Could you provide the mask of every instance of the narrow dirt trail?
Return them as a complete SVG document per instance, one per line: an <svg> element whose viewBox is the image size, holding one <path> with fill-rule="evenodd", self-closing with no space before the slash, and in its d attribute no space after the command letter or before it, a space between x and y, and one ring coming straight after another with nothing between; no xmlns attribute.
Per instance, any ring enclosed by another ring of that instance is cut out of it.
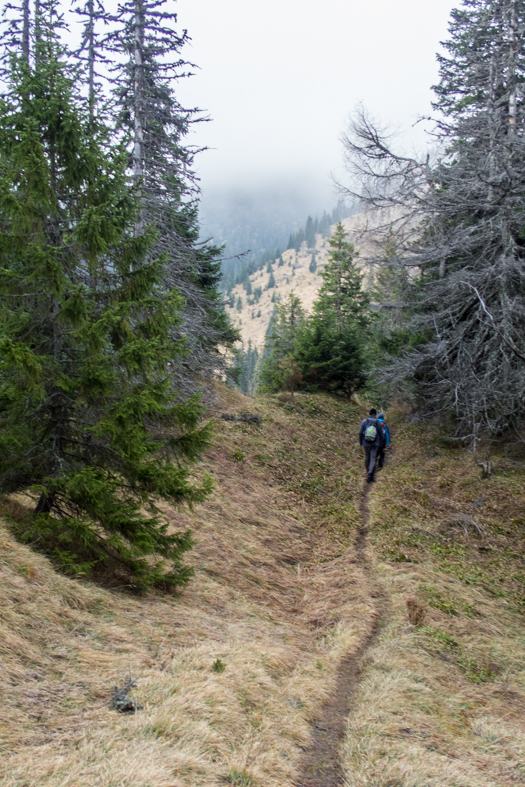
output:
<svg viewBox="0 0 525 787"><path fill-rule="evenodd" d="M364 568L368 576L370 588L370 595L375 601L375 610L369 633L358 649L345 657L339 666L336 685L331 696L324 706L319 717L313 726L312 743L305 753L300 766L300 774L295 783L296 787L344 787L344 775L340 758L340 750L349 716L358 691L361 678L363 657L374 644L377 639L386 610L386 599L384 593L375 581L366 557L369 512L368 507L369 486L365 484L363 489L360 507L361 523L355 542L356 561Z"/></svg>

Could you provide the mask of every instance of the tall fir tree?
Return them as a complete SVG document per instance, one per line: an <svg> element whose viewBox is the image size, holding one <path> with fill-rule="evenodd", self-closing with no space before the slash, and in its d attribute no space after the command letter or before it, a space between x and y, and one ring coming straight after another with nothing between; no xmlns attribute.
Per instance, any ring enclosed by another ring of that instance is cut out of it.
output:
<svg viewBox="0 0 525 787"><path fill-rule="evenodd" d="M323 282L313 307L313 313L306 322L298 338L295 357L302 370L303 381L306 386L322 389L348 396L364 384L366 365L365 353L366 341L366 331L370 323L369 311L370 295L362 288L362 275L354 263L355 252L353 245L346 240L347 235L342 224L338 223L329 243L331 250L326 264L321 274Z"/></svg>
<svg viewBox="0 0 525 787"><path fill-rule="evenodd" d="M315 248L316 241L315 230L314 222L311 216L308 216L305 229L305 238L308 250L309 249Z"/></svg>
<svg viewBox="0 0 525 787"><path fill-rule="evenodd" d="M184 142L192 123L198 120L198 111L182 108L173 87L191 66L182 59L181 51L188 38L186 31L178 33L177 16L168 6L166 0L125 0L113 17L114 29L108 37L108 44L115 59L113 74L119 128L133 139L131 154L132 174L141 205L137 230L152 224L158 230L155 251L166 255L165 287L177 287L184 298L184 316L173 338L184 337L192 352L192 366L185 363L176 365L173 370L178 382L188 393L199 388L204 380L225 369L226 357L219 347L230 346L239 336L229 325L219 290L222 249L199 241L197 181L193 172L194 151Z"/></svg>
<svg viewBox="0 0 525 787"><path fill-rule="evenodd" d="M236 351L238 369L239 367L238 381L237 385L241 392L249 396L253 396L257 387L257 375L259 359L259 352L256 346L252 346L251 340L249 340L247 349L243 347Z"/></svg>
<svg viewBox="0 0 525 787"><path fill-rule="evenodd" d="M353 324L360 328L366 328L369 322L368 308L370 301L370 295L363 289L362 282L363 277L354 261L356 254L353 244L346 240L348 234L341 223L338 223L332 236L329 241L330 251L326 265L320 275L323 281L313 310L319 314L329 311L334 313L335 325L341 329L346 325Z"/></svg>
<svg viewBox="0 0 525 787"><path fill-rule="evenodd" d="M178 291L165 288L167 257L152 255L158 235L151 227L137 233L137 218L140 208L126 178L127 152L110 144L104 130L94 124L76 87L76 73L62 63L51 25L40 41L34 68L23 57L15 61L9 85L9 99L0 103L0 264L0 488L4 493L31 486L38 496L34 517L22 534L76 574L101 570L134 587L186 583L192 571L182 564L182 554L191 547L191 534L170 532L154 501L162 498L174 504L203 500L210 488L210 480L191 481L191 465L207 444L210 429L198 425L202 414L198 399L183 399L173 384L172 368L189 351L182 341L173 341L172 327L182 320L183 301Z"/></svg>

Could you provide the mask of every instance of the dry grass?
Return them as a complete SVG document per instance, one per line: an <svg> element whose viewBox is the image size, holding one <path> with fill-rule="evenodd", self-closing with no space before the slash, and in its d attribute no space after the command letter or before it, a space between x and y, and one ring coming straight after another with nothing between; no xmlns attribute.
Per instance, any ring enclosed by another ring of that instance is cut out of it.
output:
<svg viewBox="0 0 525 787"><path fill-rule="evenodd" d="M372 608L367 580L355 560L353 541L359 514L361 468L354 442L358 416L348 405L320 397L300 397L292 404L249 400L225 391L218 412L255 411L263 417L262 427L217 420L216 439L203 464L217 480L215 495L192 514L166 510L175 527L192 526L197 544L190 558L197 575L187 589L176 596L153 595L138 597L69 579L56 573L49 561L14 540L5 519L0 521L2 607L0 614L1 695L0 714L0 783L8 787L118 787L211 787L228 783L270 787L291 787L302 752L310 737L310 723L334 686L339 659L357 646L370 629ZM113 685L122 685L129 675L138 680L134 696L145 708L131 717L110 709ZM26 515L22 498L5 503L2 512L20 520ZM226 666L222 672L212 669L218 658Z"/></svg>
<svg viewBox="0 0 525 787"><path fill-rule="evenodd" d="M355 437L361 415L355 406L325 397L296 396L293 401L251 400L225 390L215 414L250 411L262 416L262 426L216 419L216 437L201 469L212 471L217 483L213 497L192 514L165 509L174 527L193 527L197 545L189 559L197 569L194 581L179 595L134 596L62 577L46 559L14 541L6 519L0 520L0 659L0 708L1 784L9 787L215 787L226 784L248 787L293 787L300 760L311 739L311 723L335 687L341 658L358 650L371 631L375 611L385 598L388 608L379 637L368 652L342 752L347 787L487 787L525 783L524 569L522 561L525 526L523 471L517 462L496 457L496 476L485 481L469 456L443 446L435 428L409 425L402 412L392 414L396 459L381 473L370 497L369 571L357 561L354 546L363 476L362 459ZM110 710L113 685L122 685L129 675L138 681L133 697L145 708L131 717ZM4 502L2 513L21 521L27 514L23 497Z"/></svg>
<svg viewBox="0 0 525 787"><path fill-rule="evenodd" d="M485 481L469 455L443 447L435 428L408 425L401 412L393 415L395 459L381 476L371 499L371 536L376 574L392 605L379 642L371 652L358 703L350 719L344 751L347 787L439 787L490 787L525 783L525 682L523 608L523 544L525 491L522 471L496 457L496 476ZM407 611L424 610L426 620L407 620Z"/></svg>

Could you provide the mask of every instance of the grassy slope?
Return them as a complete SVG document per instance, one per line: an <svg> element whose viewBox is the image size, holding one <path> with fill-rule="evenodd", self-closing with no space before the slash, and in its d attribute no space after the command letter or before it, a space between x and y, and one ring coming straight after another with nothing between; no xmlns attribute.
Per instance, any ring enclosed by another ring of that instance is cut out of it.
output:
<svg viewBox="0 0 525 787"><path fill-rule="evenodd" d="M214 787L222 784L291 787L310 732L309 725L334 686L339 659L359 646L370 630L380 588L389 604L381 637L370 653L344 749L348 786L499 785L525 782L523 648L521 528L525 527L523 471L502 460L496 478L483 482L468 457L437 444L430 429L409 425L401 412L393 415L396 455L371 493L370 572L355 562L353 543L358 525L363 462L355 440L361 408L324 397L299 397L297 405L249 399L225 391L219 412L252 411L264 416L261 427L217 420L216 438L204 464L218 479L213 498L191 515L167 511L176 526L194 528L197 545L190 558L196 568L196 579L178 596L135 597L58 576L48 561L15 542L4 519L1 526L0 692L0 784L9 786L140 787ZM134 716L122 716L108 708L112 686L130 674L139 680L135 695L145 708ZM414 596L428 616L424 626L412 626L407 619L406 600ZM486 529L483 540L470 531L467 541L458 522L463 511ZM218 657L227 665L224 672L212 671ZM16 505L6 503L5 510L17 515Z"/></svg>
<svg viewBox="0 0 525 787"><path fill-rule="evenodd" d="M2 785L73 785L77 787L168 787L235 784L290 785L303 748L309 738L309 724L333 686L338 661L366 635L371 621L369 595L361 570L353 561L352 541L358 515L360 473L356 449L346 451L355 431L357 413L342 402L305 399L297 412L270 402L256 402L226 391L220 408L229 413L248 409L263 416L262 427L217 421L215 444L206 457L205 467L213 471L218 484L213 498L190 515L167 511L177 527L193 526L197 545L190 557L196 568L196 579L179 596L136 597L83 584L57 575L47 561L13 540L4 521L2 528L0 643L2 705L0 713L1 763ZM112 687L130 674L139 680L135 695L145 708L134 716L122 716L108 708ZM219 657L226 665L225 672L213 672L212 665Z"/></svg>
<svg viewBox="0 0 525 787"><path fill-rule="evenodd" d="M485 481L469 455L446 447L435 427L410 425L400 412L392 417L395 437L395 457L375 487L371 503L370 530L377 579L387 593L390 608L380 642L369 654L369 663L357 708L349 722L344 754L348 786L413 787L427 785L474 787L525 783L525 662L523 533L525 529L524 465L499 456L495 477ZM406 616L408 599L414 599L425 618L422 625L412 626ZM482 527L483 536L467 519Z"/></svg>

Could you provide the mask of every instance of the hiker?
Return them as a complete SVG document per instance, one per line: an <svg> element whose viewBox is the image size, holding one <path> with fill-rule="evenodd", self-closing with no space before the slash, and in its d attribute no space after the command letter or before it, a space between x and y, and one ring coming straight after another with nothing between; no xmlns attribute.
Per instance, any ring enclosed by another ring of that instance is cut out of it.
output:
<svg viewBox="0 0 525 787"><path fill-rule="evenodd" d="M385 457L385 453L386 449L390 447L391 443L389 428L385 421L383 412L378 414L377 419L381 425L383 429L384 435L384 439L382 444L379 449L378 455L377 468L378 470L383 468L384 464Z"/></svg>
<svg viewBox="0 0 525 787"><path fill-rule="evenodd" d="M373 407L370 411L369 416L362 421L359 433L359 443L364 447L365 453L365 465L368 475L368 483L373 483L375 480L375 470L378 453L385 439L383 427L377 418L377 411Z"/></svg>

